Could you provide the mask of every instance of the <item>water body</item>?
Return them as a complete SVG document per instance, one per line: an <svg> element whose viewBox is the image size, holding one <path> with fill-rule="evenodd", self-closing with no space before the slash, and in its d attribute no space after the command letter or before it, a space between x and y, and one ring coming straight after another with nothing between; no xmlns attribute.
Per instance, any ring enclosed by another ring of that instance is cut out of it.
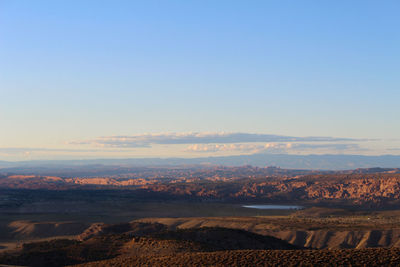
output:
<svg viewBox="0 0 400 267"><path fill-rule="evenodd" d="M281 210L300 209L304 209L304 207L303 206L293 205L244 205L241 207L256 209L272 209L276 210L277 209Z"/></svg>

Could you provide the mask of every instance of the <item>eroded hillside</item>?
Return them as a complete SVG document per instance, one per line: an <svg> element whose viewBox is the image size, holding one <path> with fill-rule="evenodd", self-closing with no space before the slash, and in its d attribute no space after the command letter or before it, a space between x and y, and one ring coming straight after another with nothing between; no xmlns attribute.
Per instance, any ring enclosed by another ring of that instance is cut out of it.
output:
<svg viewBox="0 0 400 267"><path fill-rule="evenodd" d="M350 248L395 247L400 247L400 220L398 212L384 212L377 215L371 213L367 215L354 215L346 216L340 215L324 217L317 217L303 216L302 212L289 216L231 217L206 217L174 218L151 218L141 219L137 221L164 224L173 229L187 229L207 227L222 227L245 230L262 235L271 236L284 240L291 244L302 247L317 249L327 248L331 249ZM320 209L312 209L308 212L318 213Z"/></svg>
<svg viewBox="0 0 400 267"><path fill-rule="evenodd" d="M153 173L143 173L144 177L77 177L71 178L48 176L24 175L6 175L0 178L0 188L17 189L74 190L96 190L100 189L111 190L129 190L134 195L141 199L171 199L207 201L247 201L270 202L292 202L334 204L339 205L344 204L357 205L361 204L365 207L381 207L391 205L400 205L400 176L397 169L382 170L375 173L367 170L356 170L346 173L340 172L314 175L309 173L304 175L292 176L302 172L298 171L289 172L277 171L281 169L265 170L259 168L243 167L245 169L237 168L187 171L183 172L169 172L163 173L158 170Z"/></svg>

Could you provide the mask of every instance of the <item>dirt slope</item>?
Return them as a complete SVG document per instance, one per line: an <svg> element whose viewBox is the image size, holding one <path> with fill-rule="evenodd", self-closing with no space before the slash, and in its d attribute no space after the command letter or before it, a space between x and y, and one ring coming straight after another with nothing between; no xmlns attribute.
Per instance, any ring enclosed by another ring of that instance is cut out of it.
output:
<svg viewBox="0 0 400 267"><path fill-rule="evenodd" d="M366 249L318 250L249 250L187 253L183 253L167 256L149 257L133 256L129 257L123 256L108 260L83 264L78 266L93 267L111 267L122 266L126 267L133 266L150 266L154 267L163 266L354 266L400 266L400 249L388 249L376 248L374 249Z"/></svg>
<svg viewBox="0 0 400 267"><path fill-rule="evenodd" d="M10 229L10 234L12 238L21 240L43 238L59 236L70 236L80 234L90 225L86 223L70 222L43 222L21 221L14 221L7 225Z"/></svg>

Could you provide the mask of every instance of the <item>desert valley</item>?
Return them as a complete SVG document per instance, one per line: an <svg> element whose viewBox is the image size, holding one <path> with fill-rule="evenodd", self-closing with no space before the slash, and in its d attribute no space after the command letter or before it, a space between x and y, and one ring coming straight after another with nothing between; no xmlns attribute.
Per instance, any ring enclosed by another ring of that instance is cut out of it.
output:
<svg viewBox="0 0 400 267"><path fill-rule="evenodd" d="M247 265L249 260L255 265L296 265L301 261L304 266L320 265L327 260L339 266L344 262L358 267L373 260L373 266L399 264L398 250L400 246L400 200L400 170L375 168L343 171L319 171L284 169L273 167L262 168L249 166L237 167L210 166L142 167L119 168L114 166L111 173L102 166L97 169L90 166L92 174L82 166L80 175L58 170L46 170L47 175L10 173L2 172L0 180L1 193L0 206L1 217L0 226L1 264L39 266L60 266L83 263L88 266L187 265Z"/></svg>

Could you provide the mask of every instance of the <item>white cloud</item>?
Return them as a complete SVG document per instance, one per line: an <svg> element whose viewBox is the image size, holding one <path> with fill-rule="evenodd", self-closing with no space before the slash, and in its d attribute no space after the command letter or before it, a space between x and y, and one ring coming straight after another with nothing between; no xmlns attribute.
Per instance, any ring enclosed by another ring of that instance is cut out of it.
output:
<svg viewBox="0 0 400 267"><path fill-rule="evenodd" d="M337 144L312 144L290 143L268 143L264 144L200 144L194 144L187 147L185 151L190 152L229 152L252 153L285 153L301 151L308 150L323 150L325 149L339 151L354 150L358 150L360 149L359 145L355 144L345 144L341 143Z"/></svg>
<svg viewBox="0 0 400 267"><path fill-rule="evenodd" d="M186 150L184 151L201 152L222 152L222 151L226 152L230 151L249 152L254 153L260 150L262 150L266 148L266 147L262 145L248 144L194 144L189 146L188 146Z"/></svg>

